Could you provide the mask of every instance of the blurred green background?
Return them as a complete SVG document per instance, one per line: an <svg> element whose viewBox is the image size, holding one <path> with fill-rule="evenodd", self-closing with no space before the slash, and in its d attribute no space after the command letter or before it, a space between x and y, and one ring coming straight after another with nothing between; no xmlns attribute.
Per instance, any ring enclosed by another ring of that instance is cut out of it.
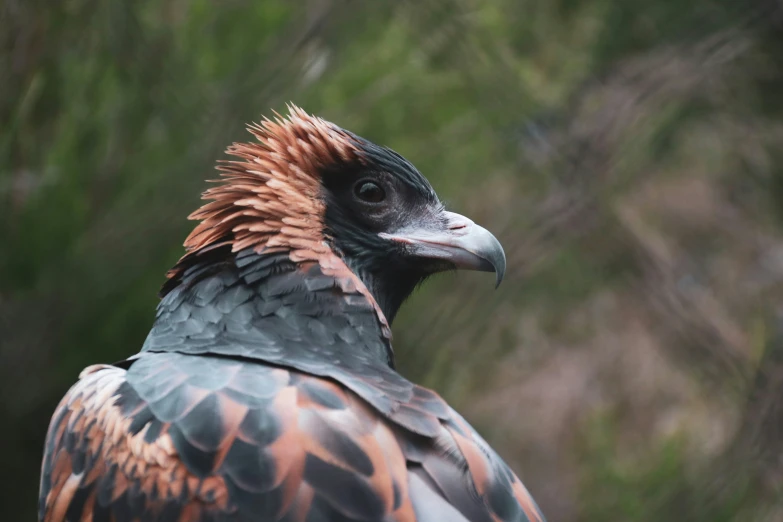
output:
<svg viewBox="0 0 783 522"><path fill-rule="evenodd" d="M437 277L408 303L394 325L397 358L404 374L439 391L470 419L521 476L551 521L783 521L783 5L777 0L651 0L640 2L609 0L252 1L248 0L4 0L0 6L0 469L2 520L34 520L43 435L54 406L85 365L121 359L139 350L153 318L157 290L192 224L186 221L226 145L248 137L243 126L292 102L405 155L421 169L449 205L497 233L509 256L508 280L495 292L485 273Z"/></svg>

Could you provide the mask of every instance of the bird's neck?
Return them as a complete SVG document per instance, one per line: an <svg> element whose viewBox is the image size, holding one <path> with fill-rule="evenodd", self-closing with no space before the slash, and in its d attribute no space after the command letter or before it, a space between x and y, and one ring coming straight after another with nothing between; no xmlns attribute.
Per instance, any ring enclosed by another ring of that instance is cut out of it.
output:
<svg viewBox="0 0 783 522"><path fill-rule="evenodd" d="M404 302L412 293L416 287L426 279L427 274L416 268L395 267L393 263L388 263L384 266L381 262L376 264L382 266L378 266L368 263L349 267L363 283L377 302L385 318L391 323Z"/></svg>
<svg viewBox="0 0 783 522"><path fill-rule="evenodd" d="M209 354L257 358L270 362L277 358L298 357L314 361L338 357L356 357L393 366L393 354L390 341L391 336L385 317L364 284L344 265L313 262L293 262L287 252L262 255L248 251L226 256L208 256L179 269L164 289L154 325L142 350Z"/></svg>

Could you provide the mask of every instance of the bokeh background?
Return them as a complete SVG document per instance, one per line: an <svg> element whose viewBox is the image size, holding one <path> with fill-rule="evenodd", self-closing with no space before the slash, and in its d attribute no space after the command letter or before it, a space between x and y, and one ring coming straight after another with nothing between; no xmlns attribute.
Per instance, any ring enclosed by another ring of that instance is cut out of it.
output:
<svg viewBox="0 0 783 522"><path fill-rule="evenodd" d="M0 4L0 465L0 518L5 521L34 520L43 435L55 404L86 364L117 361L139 350L151 322L163 274L181 254L189 214L228 143L248 137L243 126L292 102L406 155L425 173L448 204L496 232L509 256L508 280L495 292L486 273L437 277L409 302L394 325L399 365L407 376L439 391L472 421L521 476L551 521L783 521L783 5L776 0L581 0L441 0L384 2L324 0L3 0Z"/></svg>

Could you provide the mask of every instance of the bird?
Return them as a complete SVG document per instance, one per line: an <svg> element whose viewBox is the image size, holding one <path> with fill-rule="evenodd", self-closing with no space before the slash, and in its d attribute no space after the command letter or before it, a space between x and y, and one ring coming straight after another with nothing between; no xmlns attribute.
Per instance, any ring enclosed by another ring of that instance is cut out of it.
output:
<svg viewBox="0 0 783 522"><path fill-rule="evenodd" d="M86 367L55 409L45 439L38 507L39 522L232 522L293 521L544 522L544 515L520 480L469 423L432 390L412 383L396 371L390 325L403 302L423 280L436 273L457 269L495 272L496 286L503 278L506 262L502 246L491 233L464 216L446 210L427 179L401 155L290 104L287 112L248 126L252 139L229 146L218 166L220 177L203 193L204 205L188 217L197 223L185 241L185 253L166 275L152 328L139 352L122 361Z"/></svg>

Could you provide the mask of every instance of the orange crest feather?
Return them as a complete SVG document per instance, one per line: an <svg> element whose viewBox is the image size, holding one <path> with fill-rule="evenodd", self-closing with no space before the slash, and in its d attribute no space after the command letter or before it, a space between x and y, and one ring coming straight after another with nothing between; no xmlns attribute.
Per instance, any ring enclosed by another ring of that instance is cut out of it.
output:
<svg viewBox="0 0 783 522"><path fill-rule="evenodd" d="M260 124L251 124L248 129L258 141L250 143L233 143L226 152L240 160L223 160L218 167L221 178L213 181L220 184L205 191L202 198L208 202L188 217L192 220L199 220L198 224L185 240L186 253L168 274L170 279L179 275L188 260L197 255L230 244L234 253L251 247L258 253L288 252L290 259L296 263L317 262L324 273L335 277L345 292L363 294L373 306L386 336L392 338L388 322L367 287L328 246L323 235L324 204L320 196L321 187L320 172L325 167L362 160L355 141L346 131L327 121L307 114L304 110L290 104L288 117L264 118Z"/></svg>
<svg viewBox="0 0 783 522"><path fill-rule="evenodd" d="M319 197L320 185L319 169L329 165L358 160L357 149L350 136L338 127L326 121L308 114L296 106L289 105L289 118L278 117L273 121L266 118L259 124L250 125L249 130L258 141L253 143L235 143L227 149L227 153L240 159L221 162L218 169L221 173L220 185L209 188L202 197L209 202L188 217L200 222L187 238L184 245L188 253L195 253L220 242L230 240L234 252L253 246L257 252L268 249L289 250L299 258L307 251L323 252L322 221L324 207Z"/></svg>

